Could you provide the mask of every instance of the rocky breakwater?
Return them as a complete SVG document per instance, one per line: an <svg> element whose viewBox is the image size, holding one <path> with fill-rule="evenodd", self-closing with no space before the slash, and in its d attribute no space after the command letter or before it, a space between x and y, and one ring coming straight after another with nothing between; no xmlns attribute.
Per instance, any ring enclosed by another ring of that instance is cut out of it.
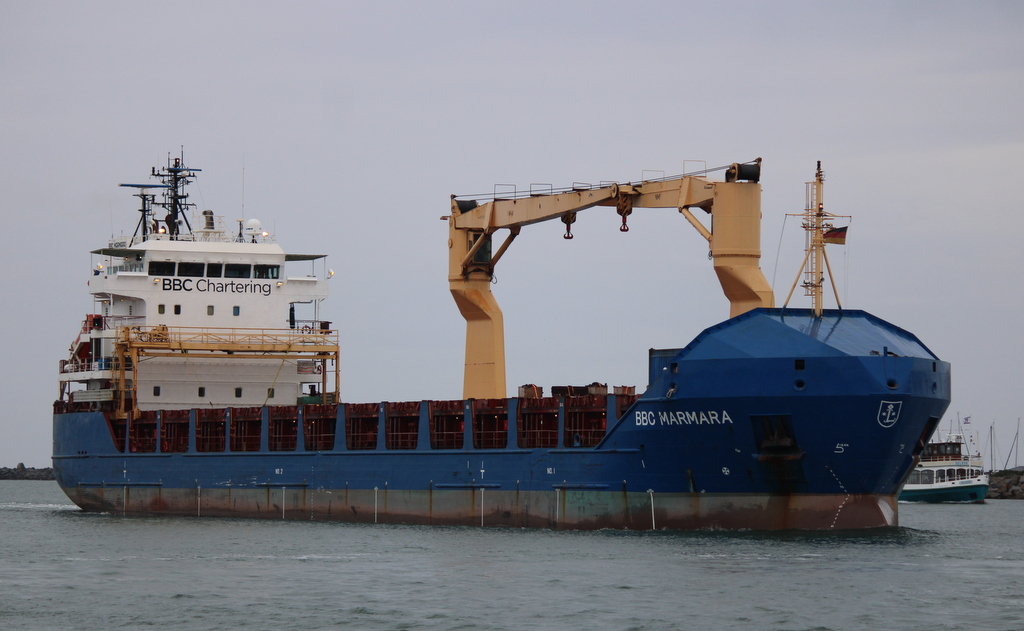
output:
<svg viewBox="0 0 1024 631"><path fill-rule="evenodd" d="M52 468L41 468L25 467L23 463L18 463L15 468L0 467L0 480L54 480L54 477Z"/></svg>
<svg viewBox="0 0 1024 631"><path fill-rule="evenodd" d="M989 488L986 495L986 499L1024 499L1024 472L1018 468L991 473Z"/></svg>

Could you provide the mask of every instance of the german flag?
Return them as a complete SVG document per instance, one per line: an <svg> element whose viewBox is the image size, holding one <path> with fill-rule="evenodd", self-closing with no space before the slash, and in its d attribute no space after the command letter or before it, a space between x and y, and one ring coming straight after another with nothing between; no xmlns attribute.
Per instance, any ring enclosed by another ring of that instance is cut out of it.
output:
<svg viewBox="0 0 1024 631"><path fill-rule="evenodd" d="M829 244L834 244L845 245L848 227L842 227L840 228L833 228L825 232L822 238L824 243Z"/></svg>

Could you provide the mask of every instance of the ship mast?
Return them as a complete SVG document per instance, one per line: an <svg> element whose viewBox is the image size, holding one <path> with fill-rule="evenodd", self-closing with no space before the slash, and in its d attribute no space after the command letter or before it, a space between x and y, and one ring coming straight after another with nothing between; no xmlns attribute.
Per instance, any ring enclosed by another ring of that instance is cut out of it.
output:
<svg viewBox="0 0 1024 631"><path fill-rule="evenodd" d="M826 273L836 301L837 307L842 309L836 284L825 249L827 233L834 230L833 220L837 218L849 218L849 216L831 214L824 210L823 193L824 174L821 168L821 161L818 161L814 181L806 183L806 200L804 213L789 215L802 217L802 226L806 232L804 260L784 303L783 308L787 306L802 275L804 279L801 285L805 291L805 295L811 297L814 316L821 317L823 309L823 290L826 279ZM845 244L845 228L839 229L842 234L832 242Z"/></svg>
<svg viewBox="0 0 1024 631"><path fill-rule="evenodd" d="M135 184L123 183L119 186L141 189L135 196L141 198L140 221L131 242L141 235L141 241L148 241L150 234L166 233L171 239L177 239L180 231L179 220L183 221L189 233L191 229L186 210L196 205L189 202L185 188L201 169L188 168L184 164L183 156L176 158L168 158L168 165L159 171L154 166L151 170L151 177L161 179L161 184ZM161 228L160 220L153 217L153 205L164 208L167 212ZM154 194L149 194L146 189L163 188L163 202L156 202Z"/></svg>
<svg viewBox="0 0 1024 631"><path fill-rule="evenodd" d="M138 237L141 243L149 240L149 234L154 230L151 226L152 205L155 199L155 195L147 192L148 188L166 188L166 185L160 184L131 184L121 183L120 187L131 187L139 189L141 191L133 196L140 197L141 202L139 223L137 225L131 241L129 245L134 245Z"/></svg>
<svg viewBox="0 0 1024 631"><path fill-rule="evenodd" d="M185 191L186 185L197 176L194 174L202 169L192 169L185 166L183 156L174 159L164 168L158 173L154 167L151 175L160 178L167 186L163 203L159 205L166 209L168 213L165 219L167 230L173 240L177 237L179 230L178 220L183 220L187 229L191 233L191 227L188 220L186 209L195 206L187 201L188 195Z"/></svg>

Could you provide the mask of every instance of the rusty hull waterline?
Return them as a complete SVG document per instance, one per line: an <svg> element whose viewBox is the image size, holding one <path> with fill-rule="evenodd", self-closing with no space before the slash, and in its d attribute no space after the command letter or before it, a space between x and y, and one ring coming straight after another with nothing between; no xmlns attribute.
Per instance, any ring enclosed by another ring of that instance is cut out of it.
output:
<svg viewBox="0 0 1024 631"><path fill-rule="evenodd" d="M355 523L438 525L593 530L602 528L640 530L660 529L838 530L898 527L896 497L879 495L796 494L787 496L697 493L659 493L555 488L546 492L490 489L412 490L362 489L311 489L295 486L166 489L154 486L110 487L73 487L64 489L70 499L87 511L129 515L165 515L333 521Z"/></svg>

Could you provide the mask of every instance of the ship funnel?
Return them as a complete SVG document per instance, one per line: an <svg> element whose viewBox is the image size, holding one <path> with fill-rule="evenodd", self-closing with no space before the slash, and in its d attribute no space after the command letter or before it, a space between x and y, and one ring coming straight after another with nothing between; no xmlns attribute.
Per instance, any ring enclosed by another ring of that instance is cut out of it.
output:
<svg viewBox="0 0 1024 631"><path fill-rule="evenodd" d="M203 218L204 216L205 224L204 229L207 230L212 230L211 231L215 229L214 222L214 214L212 210L206 210L202 211Z"/></svg>

